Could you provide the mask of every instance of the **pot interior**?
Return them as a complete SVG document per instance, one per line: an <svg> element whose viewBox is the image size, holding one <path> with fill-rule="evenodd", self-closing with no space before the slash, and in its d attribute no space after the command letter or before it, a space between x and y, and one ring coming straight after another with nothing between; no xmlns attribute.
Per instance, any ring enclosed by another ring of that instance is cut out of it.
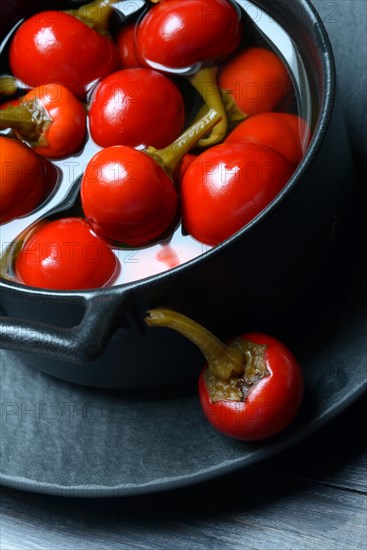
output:
<svg viewBox="0 0 367 550"><path fill-rule="evenodd" d="M277 109L297 114L304 118L310 126L312 134L317 125L322 97L316 81L321 82L322 72L321 64L310 58L307 27L303 27L303 37L296 26L299 20L298 14L292 14L294 19L287 20L288 7L281 1L276 2L274 7L261 2L255 4L238 0L235 2L242 11L248 28L243 41L243 45L263 46L276 52L286 65L292 78L293 86L293 96L287 99L286 104L280 104ZM151 245L137 248L121 245L112 247L122 266L119 277L115 280L114 285L134 282L166 271L201 257L211 251L212 247L198 241L187 234L181 224L180 219L176 219L169 232ZM70 215L83 215L78 192L82 174L89 160L101 148L89 137L81 153L70 158L51 162L56 169L54 187L47 199L35 210L28 215L6 223L2 227L2 250L23 231L39 220L47 218L64 217ZM13 0L6 5L1 31L2 47L0 61L0 74L8 73L7 52L12 33L21 19L29 14L50 7L50 3L43 2L37 3L37 8L30 6L23 0ZM126 18L137 19L143 6L143 2L125 3L121 2L115 5L119 15L115 17L114 24L117 29ZM183 78L178 83L184 97L188 119L193 118L198 108L198 97ZM83 4L70 0L66 2L53 1L52 8L57 9ZM292 37L292 28L297 30L297 44ZM249 89L246 93L256 95L256 87ZM290 29L286 30L283 24L286 20ZM307 142L303 148L306 155Z"/></svg>

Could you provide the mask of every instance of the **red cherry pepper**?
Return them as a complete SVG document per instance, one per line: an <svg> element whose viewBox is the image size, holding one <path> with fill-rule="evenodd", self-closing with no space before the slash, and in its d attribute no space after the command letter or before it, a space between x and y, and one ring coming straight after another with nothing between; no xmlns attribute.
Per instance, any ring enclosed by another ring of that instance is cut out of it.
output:
<svg viewBox="0 0 367 550"><path fill-rule="evenodd" d="M288 180L294 169L293 165L276 151L262 145L248 142L237 142L235 143L224 143L211 148L201 154L188 166L181 183L181 193L183 224L188 233L199 241L209 245L218 244L238 231L264 209L279 192Z"/></svg>
<svg viewBox="0 0 367 550"><path fill-rule="evenodd" d="M254 115L271 111L292 89L291 80L287 68L281 60L274 52L258 47L251 47L241 51L224 63L218 76L220 89L231 96L238 108L246 115Z"/></svg>
<svg viewBox="0 0 367 550"><path fill-rule="evenodd" d="M117 69L119 65L119 56L117 48L111 38L107 35L108 19L112 9L113 0L101 0L81 7L77 10L63 11L43 11L28 18L17 28L10 46L9 61L12 73L31 88L50 82L57 82L67 87L79 98L84 99L88 89L95 80L102 78Z"/></svg>
<svg viewBox="0 0 367 550"><path fill-rule="evenodd" d="M151 66L159 65L169 69L187 69L199 63L209 62L232 53L238 46L242 37L242 28L239 11L227 0L175 0L159 2L149 10L139 23L136 36L136 47L137 55L146 63Z"/></svg>
<svg viewBox="0 0 367 550"><path fill-rule="evenodd" d="M272 437L287 428L296 415L302 400L304 383L302 370L294 355L283 343L271 336L259 333L247 333L233 339L227 346L206 329L185 316L166 308L157 308L149 311L145 321L150 326L168 327L182 334L199 347L207 361L199 377L198 389L200 402L206 417L213 427L226 436L247 441L255 441Z"/></svg>
<svg viewBox="0 0 367 550"><path fill-rule="evenodd" d="M91 135L95 142L104 147L115 145L144 146L164 147L176 139L183 129L185 115L183 98L178 88L170 79L156 71L145 68L130 68L116 72L103 79L93 93L89 115Z"/></svg>
<svg viewBox="0 0 367 550"><path fill-rule="evenodd" d="M2 224L18 217L28 214L33 210L43 201L46 191L46 175L44 166L40 159L29 147L17 140L8 138L4 136L0 136L1 165L0 184L0 223Z"/></svg>
<svg viewBox="0 0 367 550"><path fill-rule="evenodd" d="M297 115L285 113L272 112L256 115L248 118L242 122L229 134L225 140L226 143L232 143L240 141L249 141L265 145L278 152L288 159L292 164L297 165L302 159L310 139L310 129L306 121Z"/></svg>
<svg viewBox="0 0 367 550"><path fill-rule="evenodd" d="M112 146L98 152L90 161L83 176L81 188L82 205L86 218L96 233L112 240L138 246L147 244L163 234L171 225L176 217L178 204L177 193L171 178L175 168L184 154L217 122L218 117L214 111L210 111L206 116L191 127L171 145L161 150L150 147L144 152L125 146Z"/></svg>
<svg viewBox="0 0 367 550"><path fill-rule="evenodd" d="M78 152L81 148L84 142L86 134L86 113L83 104L64 86L57 84L45 84L32 90L19 102L18 106L10 107L0 110L0 129L11 128L19 138L27 142L36 150L37 154L50 158L62 158Z"/></svg>
<svg viewBox="0 0 367 550"><path fill-rule="evenodd" d="M119 263L116 256L104 241L99 237L95 235L85 220L80 218L65 218L53 221L37 223L33 228L28 229L25 241L15 261L14 270L17 280L27 285L42 288L64 290L91 289L111 284L119 271Z"/></svg>
<svg viewBox="0 0 367 550"><path fill-rule="evenodd" d="M148 65L159 70L171 72L190 74L190 80L192 84L203 98L208 107L215 109L221 118L220 122L213 130L210 136L203 139L199 142L199 146L208 146L218 142L225 136L227 129L227 122L226 113L216 84L216 68L212 66L213 62L230 54L238 47L242 37L243 29L239 10L227 0L171 0L158 3L150 9L139 23L136 33L136 53L139 58Z"/></svg>
<svg viewBox="0 0 367 550"><path fill-rule="evenodd" d="M118 33L116 38L116 42L119 50L121 62L124 68L131 68L143 66L141 62L138 58L135 51L135 37L136 23L128 23L123 25L121 29Z"/></svg>
<svg viewBox="0 0 367 550"><path fill-rule="evenodd" d="M87 167L82 180L81 195L83 209L87 220L95 232L100 235L116 241L138 246L148 243L160 235L168 228L175 218L177 210L177 194L170 178L159 165L150 156L145 153L126 146L120 145L106 148L94 155Z"/></svg>

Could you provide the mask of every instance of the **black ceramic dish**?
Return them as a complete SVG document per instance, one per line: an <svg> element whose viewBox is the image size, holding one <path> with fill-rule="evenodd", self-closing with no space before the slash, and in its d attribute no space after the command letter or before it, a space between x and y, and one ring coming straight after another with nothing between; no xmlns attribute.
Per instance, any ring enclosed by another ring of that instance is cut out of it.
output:
<svg viewBox="0 0 367 550"><path fill-rule="evenodd" d="M103 497L137 495L192 485L252 465L285 449L308 436L342 411L366 390L367 344L367 273L351 262L346 270L343 253L332 285L306 323L297 323L290 341L302 364L305 375L305 398L295 421L287 430L274 438L260 443L246 443L226 438L215 431L202 415L195 387L186 386L175 392L165 390L135 391L103 391L64 382L34 371L10 352L2 352L0 368L1 383L1 444L0 483L20 490L73 497ZM355 248L347 257L348 261L359 256L355 252L363 242L357 239Z"/></svg>
<svg viewBox="0 0 367 550"><path fill-rule="evenodd" d="M244 229L224 243L200 257L163 274L133 283L95 291L79 292L57 292L34 289L5 281L1 283L1 305L7 316L1 317L1 347L17 352L28 364L60 378L85 385L108 388L136 388L194 380L202 362L200 354L181 337L163 329L147 329L143 322L146 309L161 305L176 309L194 318L224 338L247 329L271 330L275 335L287 330L300 316L308 304L314 301L325 277L338 227L349 199L352 168L343 120L337 96L332 52L323 24L309 2L305 0L290 3L286 0L270 2L258 0L256 4L277 21L294 40L307 69L316 121L312 142L302 162L284 190L269 207ZM7 4L3 18L5 30L24 12L25 1L13 0ZM52 5L63 7L68 4L54 1Z"/></svg>

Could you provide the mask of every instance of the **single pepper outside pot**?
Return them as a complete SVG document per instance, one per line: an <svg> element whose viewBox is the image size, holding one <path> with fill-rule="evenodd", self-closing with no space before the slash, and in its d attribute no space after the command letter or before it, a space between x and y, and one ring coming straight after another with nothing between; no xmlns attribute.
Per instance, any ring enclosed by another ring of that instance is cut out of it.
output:
<svg viewBox="0 0 367 550"><path fill-rule="evenodd" d="M210 423L220 432L234 438L249 441L261 440L276 435L287 427L295 416L302 400L304 383L302 370L293 353L281 342L270 335L259 333L247 333L232 339L226 345L205 328L186 316L167 308L156 308L148 311L145 321L149 327L167 327L176 331L190 340L201 350L207 361L199 377L199 398L205 415Z"/></svg>

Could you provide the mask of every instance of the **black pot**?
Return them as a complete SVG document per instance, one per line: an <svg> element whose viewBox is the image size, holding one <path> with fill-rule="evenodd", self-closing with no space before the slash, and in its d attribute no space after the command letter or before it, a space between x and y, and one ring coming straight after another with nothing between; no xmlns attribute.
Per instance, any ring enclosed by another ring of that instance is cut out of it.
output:
<svg viewBox="0 0 367 550"><path fill-rule="evenodd" d="M337 97L333 56L324 26L308 0L273 0L256 0L256 4L278 22L293 39L306 67L311 87L315 126L311 144L303 160L285 188L269 207L239 233L200 257L167 272L133 283L92 291L59 292L35 289L5 281L1 282L1 304L5 314L1 319L1 347L15 351L25 358L26 363L54 376L77 383L104 388L139 388L194 380L203 361L198 351L182 337L166 329L147 329L143 320L147 309L165 305L189 315L224 338L248 329L271 331L278 334L290 327L317 298L327 276L339 224L343 217L351 193L352 166L343 118ZM17 18L29 9L25 0L10 0L4 8L2 36ZM52 6L63 7L68 4L54 1Z"/></svg>

